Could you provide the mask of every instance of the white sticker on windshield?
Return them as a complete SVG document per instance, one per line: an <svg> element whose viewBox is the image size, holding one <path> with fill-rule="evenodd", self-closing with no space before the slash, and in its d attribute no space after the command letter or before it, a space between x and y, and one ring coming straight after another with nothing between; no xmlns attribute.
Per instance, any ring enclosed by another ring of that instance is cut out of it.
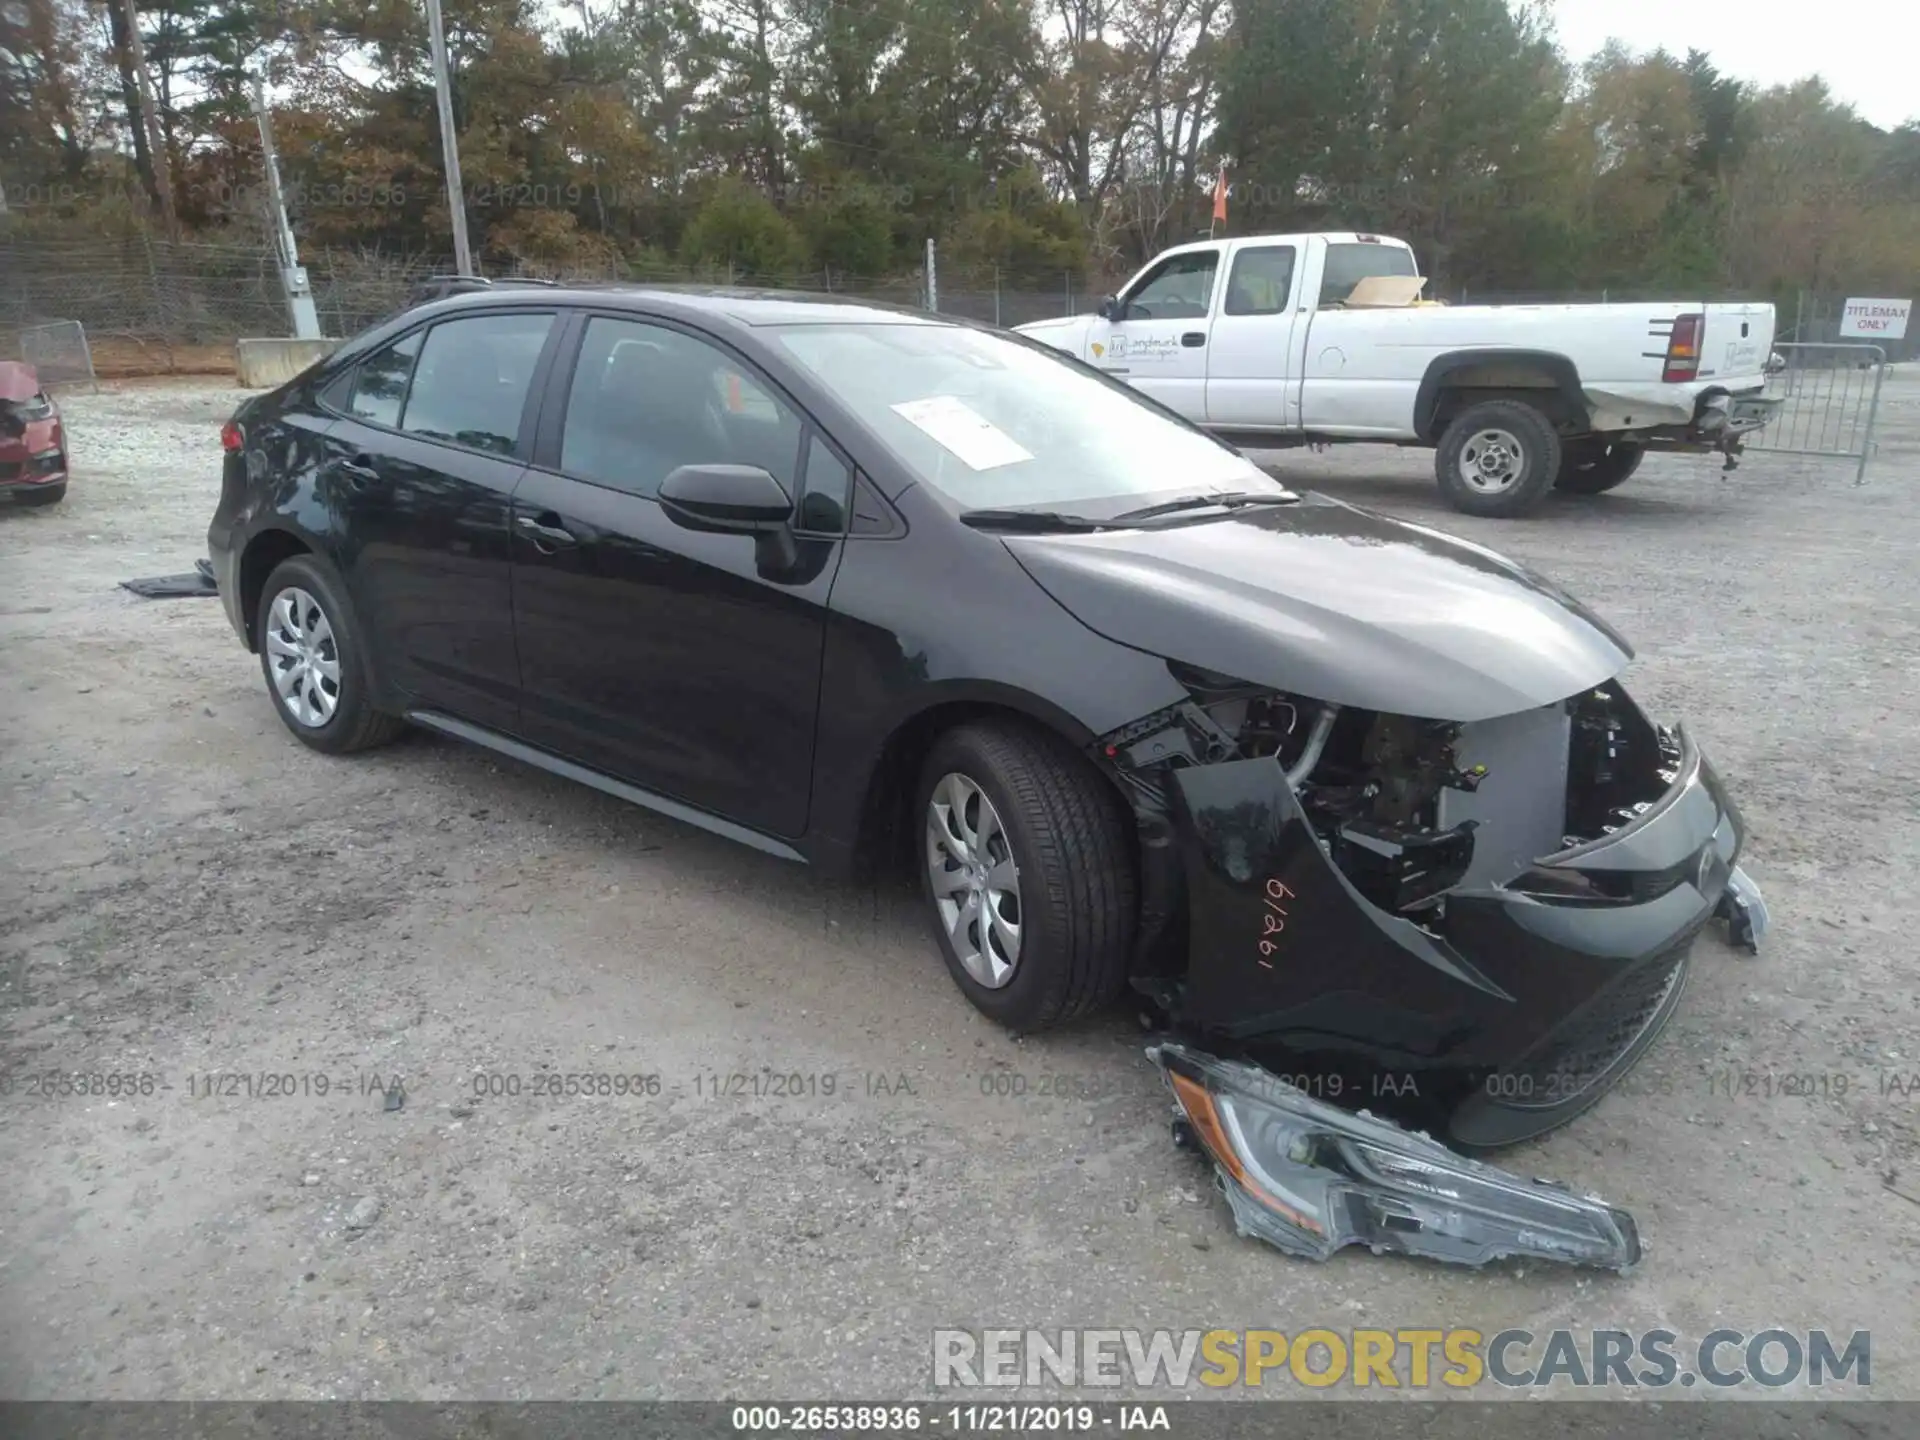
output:
<svg viewBox="0 0 1920 1440"><path fill-rule="evenodd" d="M987 470L1034 459L1029 451L957 397L938 396L892 405L892 409L974 470Z"/></svg>

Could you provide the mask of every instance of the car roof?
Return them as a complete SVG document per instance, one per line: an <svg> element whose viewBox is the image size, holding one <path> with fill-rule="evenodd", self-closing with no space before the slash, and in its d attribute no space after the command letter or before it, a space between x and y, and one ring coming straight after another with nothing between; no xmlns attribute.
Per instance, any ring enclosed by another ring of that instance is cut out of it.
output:
<svg viewBox="0 0 1920 1440"><path fill-rule="evenodd" d="M747 326L847 323L946 325L965 323L958 319L882 302L810 292L738 287L662 284L561 285L552 286L486 288L437 300L419 308L441 314L541 303L558 303L659 313L691 313L729 320Z"/></svg>

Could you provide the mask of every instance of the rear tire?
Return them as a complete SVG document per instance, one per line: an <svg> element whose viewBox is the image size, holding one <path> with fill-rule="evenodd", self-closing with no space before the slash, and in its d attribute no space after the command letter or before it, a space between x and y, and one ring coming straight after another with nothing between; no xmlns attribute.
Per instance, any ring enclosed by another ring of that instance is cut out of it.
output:
<svg viewBox="0 0 1920 1440"><path fill-rule="evenodd" d="M921 859L922 887L937 943L956 984L979 1011L1019 1033L1043 1029L1080 1017L1114 1000L1124 988L1137 911L1133 829L1119 795L1069 746L1046 732L1013 721L988 721L953 729L936 742L919 777L913 834Z"/></svg>
<svg viewBox="0 0 1920 1440"><path fill-rule="evenodd" d="M14 493L21 504L53 506L63 500L67 492L67 482L63 480L51 485L19 490Z"/></svg>
<svg viewBox="0 0 1920 1440"><path fill-rule="evenodd" d="M1442 495L1453 508L1466 514L1490 518L1513 518L1529 513L1543 500L1561 469L1562 443L1551 421L1534 406L1520 401L1498 400L1474 404L1454 418L1442 436L1436 454L1436 474Z"/></svg>
<svg viewBox="0 0 1920 1440"><path fill-rule="evenodd" d="M255 630L262 668L275 710L291 732L310 748L332 754L350 753L390 742L405 728L400 718L379 712L371 704L371 682L362 638L343 588L329 567L308 553L286 559L271 572L261 592Z"/></svg>
<svg viewBox="0 0 1920 1440"><path fill-rule="evenodd" d="M1622 484L1636 472L1646 453L1644 446L1628 443L1584 442L1566 447L1556 484L1557 489L1575 494L1594 495L1604 493Z"/></svg>

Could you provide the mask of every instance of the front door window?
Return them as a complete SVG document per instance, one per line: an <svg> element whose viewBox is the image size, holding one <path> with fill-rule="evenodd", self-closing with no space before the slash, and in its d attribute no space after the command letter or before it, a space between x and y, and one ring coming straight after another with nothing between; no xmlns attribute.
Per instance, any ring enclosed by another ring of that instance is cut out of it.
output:
<svg viewBox="0 0 1920 1440"><path fill-rule="evenodd" d="M1204 319L1208 316L1218 264L1218 251L1209 250L1181 254L1169 258L1148 275L1128 296L1123 318L1129 320Z"/></svg>

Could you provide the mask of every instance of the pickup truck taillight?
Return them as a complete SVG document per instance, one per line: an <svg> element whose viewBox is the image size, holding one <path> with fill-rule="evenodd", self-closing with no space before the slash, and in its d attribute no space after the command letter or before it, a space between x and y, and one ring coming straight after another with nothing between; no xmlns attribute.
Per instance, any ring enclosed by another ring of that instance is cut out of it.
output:
<svg viewBox="0 0 1920 1440"><path fill-rule="evenodd" d="M1691 381L1697 378L1700 364L1700 348L1705 316L1696 313L1679 316L1674 322L1666 355L1662 380L1669 383Z"/></svg>
<svg viewBox="0 0 1920 1440"><path fill-rule="evenodd" d="M240 451L244 446L244 431L236 421L229 420L221 427L220 438L223 450L229 452Z"/></svg>

